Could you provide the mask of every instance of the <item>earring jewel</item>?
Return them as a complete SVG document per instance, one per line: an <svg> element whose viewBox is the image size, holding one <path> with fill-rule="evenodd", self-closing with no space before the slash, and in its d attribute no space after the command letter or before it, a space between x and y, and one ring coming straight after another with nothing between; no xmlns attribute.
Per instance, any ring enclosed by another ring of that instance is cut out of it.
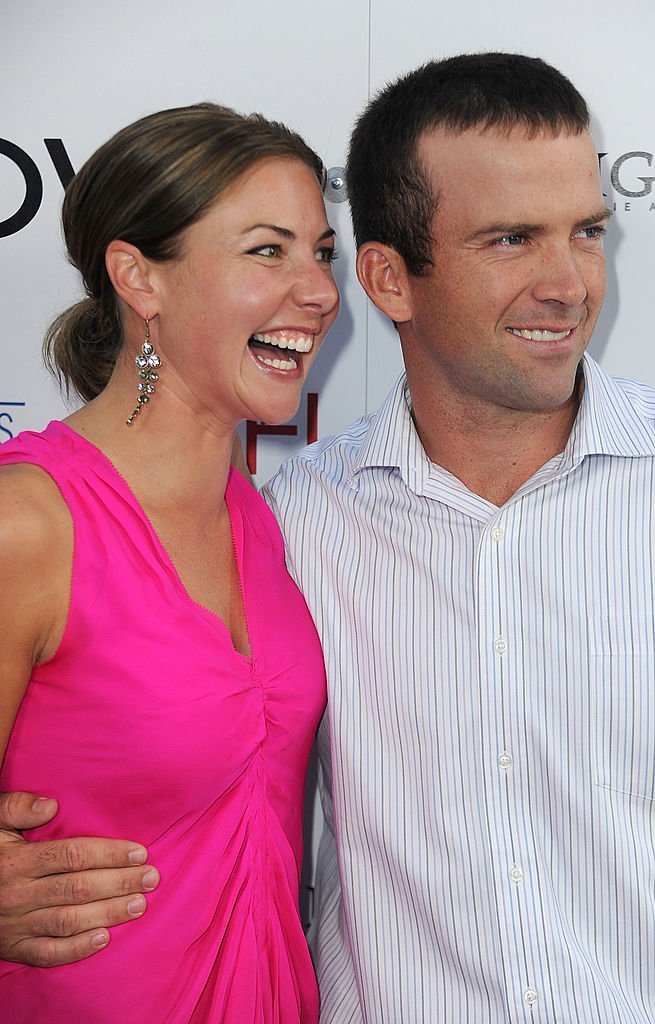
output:
<svg viewBox="0 0 655 1024"><path fill-rule="evenodd" d="M160 356L156 353L150 337L149 319L145 318L145 336L141 351L134 360L139 371L139 382L137 386L137 405L130 417L125 421L128 426L133 425L135 418L141 411L144 405L150 401L150 396L156 392L155 383L159 378L157 370L161 365Z"/></svg>

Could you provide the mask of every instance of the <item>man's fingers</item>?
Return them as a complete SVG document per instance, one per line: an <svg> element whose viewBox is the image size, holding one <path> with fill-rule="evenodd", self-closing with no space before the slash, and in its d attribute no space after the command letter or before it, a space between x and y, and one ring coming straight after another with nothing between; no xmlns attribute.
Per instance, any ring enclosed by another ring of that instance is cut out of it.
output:
<svg viewBox="0 0 655 1024"><path fill-rule="evenodd" d="M0 863L0 882L10 883L12 879L19 878L23 881L63 873L109 868L127 868L132 865L143 865L147 858L147 851L142 845L128 841L78 837L69 839L41 842L26 842L5 832L0 838L0 843L4 846L2 859ZM121 889L114 894L120 894Z"/></svg>
<svg viewBox="0 0 655 1024"><path fill-rule="evenodd" d="M24 939L40 938L68 938L85 935L87 941L91 941L92 932L104 934L109 927L137 919L143 915L148 907L145 896L141 894L133 894L129 896L99 901L79 906L61 906L27 914L22 920L24 928ZM96 949L106 945L106 941L96 943Z"/></svg>
<svg viewBox="0 0 655 1024"><path fill-rule="evenodd" d="M19 830L35 828L51 820L56 813L58 808L56 800L24 792L14 792L10 793L0 793L0 829Z"/></svg>
<svg viewBox="0 0 655 1024"><path fill-rule="evenodd" d="M38 938L21 940L10 952L2 955L4 959L40 967L51 967L74 962L90 957L105 947L109 941L109 933L102 929L68 938Z"/></svg>
<svg viewBox="0 0 655 1024"><path fill-rule="evenodd" d="M19 962L41 967L46 967L69 963L86 958L103 949L110 940L109 927L136 920L145 914L147 907L145 896L140 893L131 893L120 898L104 899L82 905L70 906L56 906L32 911L14 919L16 923L11 930L19 932L20 938L10 941L2 936L2 920L0 920L0 959Z"/></svg>
<svg viewBox="0 0 655 1024"><path fill-rule="evenodd" d="M20 933L20 938L12 941L2 936L2 923L0 919L0 959L19 962L41 967L46 967L69 963L86 958L103 949L110 940L109 927L136 920L145 914L147 907L145 896L137 892L118 898L104 899L82 905L68 906L55 906L26 913L15 920L12 930ZM158 878L157 872L150 872Z"/></svg>
<svg viewBox="0 0 655 1024"><path fill-rule="evenodd" d="M46 823L57 813L57 801L27 793L0 793L0 959L47 967L87 958L105 947L109 941L108 927L138 918L145 912L146 904L143 894L151 891L160 883L157 869L146 864L147 850L140 844L129 841L82 837L51 841L28 842L19 832Z"/></svg>
<svg viewBox="0 0 655 1024"><path fill-rule="evenodd" d="M13 915L34 913L40 908L73 907L77 909L84 905L116 898L151 892L159 883L159 874L153 866L146 865L136 868L85 870L80 872L51 874L40 878L33 878L27 886L14 887L5 889L2 909L4 913ZM50 930L43 934L60 934Z"/></svg>
<svg viewBox="0 0 655 1024"><path fill-rule="evenodd" d="M78 906L125 895L131 895L152 891L159 884L159 875L155 868L148 866L135 869L88 870L78 873L53 875L34 882L30 892L30 902L38 893L39 905L48 907L72 905Z"/></svg>

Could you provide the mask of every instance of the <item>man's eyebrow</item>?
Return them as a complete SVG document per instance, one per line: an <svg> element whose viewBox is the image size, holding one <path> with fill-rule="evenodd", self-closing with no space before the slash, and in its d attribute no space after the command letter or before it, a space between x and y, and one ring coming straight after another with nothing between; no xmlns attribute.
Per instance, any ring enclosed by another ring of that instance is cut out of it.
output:
<svg viewBox="0 0 655 1024"><path fill-rule="evenodd" d="M532 234L544 230L541 225L533 223L522 222L518 223L498 222L487 225L474 232L471 237L473 239L488 235L509 235Z"/></svg>
<svg viewBox="0 0 655 1024"><path fill-rule="evenodd" d="M286 239L292 240L296 240L296 234L290 230L274 224L262 223L257 223L246 229L243 233L246 234L255 230L260 229L269 230ZM333 238L336 234L335 230L331 228L327 228L319 237L319 241Z"/></svg>
<svg viewBox="0 0 655 1024"><path fill-rule="evenodd" d="M533 235L544 231L544 226L537 223L521 222L517 223L497 222L473 232L471 240L489 235ZM613 211L606 207L602 207L591 215L574 224L575 231L596 225L604 220L609 220L613 215Z"/></svg>
<svg viewBox="0 0 655 1024"><path fill-rule="evenodd" d="M579 222L576 226L578 229L582 229L586 227L591 227L596 225L603 220L609 220L613 215L613 211L604 206L599 211L587 218Z"/></svg>

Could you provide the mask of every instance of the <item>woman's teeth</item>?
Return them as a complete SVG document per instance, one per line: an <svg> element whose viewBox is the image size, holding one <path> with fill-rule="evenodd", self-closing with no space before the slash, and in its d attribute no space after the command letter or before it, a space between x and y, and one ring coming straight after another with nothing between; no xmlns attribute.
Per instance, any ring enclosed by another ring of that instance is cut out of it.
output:
<svg viewBox="0 0 655 1024"><path fill-rule="evenodd" d="M291 357L286 359L269 358L259 353L256 353L256 358L261 362L274 368L284 370L289 370L297 368L297 361Z"/></svg>
<svg viewBox="0 0 655 1024"><path fill-rule="evenodd" d="M313 338L311 335L307 336L289 336L283 332L274 334L260 333L253 335L253 340L265 344L275 346L282 349L287 349L294 350L300 353L308 353L313 348Z"/></svg>

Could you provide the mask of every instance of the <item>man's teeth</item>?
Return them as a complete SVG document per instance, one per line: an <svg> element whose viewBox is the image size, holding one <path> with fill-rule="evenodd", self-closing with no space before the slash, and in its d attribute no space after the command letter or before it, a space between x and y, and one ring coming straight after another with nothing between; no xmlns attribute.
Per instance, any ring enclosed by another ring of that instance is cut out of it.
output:
<svg viewBox="0 0 655 1024"><path fill-rule="evenodd" d="M313 336L288 337L284 332L274 334L260 333L253 335L253 339L258 342L278 347L284 349L294 350L300 353L308 353L313 347Z"/></svg>
<svg viewBox="0 0 655 1024"><path fill-rule="evenodd" d="M547 330L537 329L533 330L509 328L509 332L515 335L523 338L527 340L538 341L555 341L562 340L572 333L570 329L559 332L555 332Z"/></svg>
<svg viewBox="0 0 655 1024"><path fill-rule="evenodd" d="M285 370L289 370L297 368L297 361L291 357L285 360L269 358L259 354L257 354L256 358L263 363L277 369Z"/></svg>

